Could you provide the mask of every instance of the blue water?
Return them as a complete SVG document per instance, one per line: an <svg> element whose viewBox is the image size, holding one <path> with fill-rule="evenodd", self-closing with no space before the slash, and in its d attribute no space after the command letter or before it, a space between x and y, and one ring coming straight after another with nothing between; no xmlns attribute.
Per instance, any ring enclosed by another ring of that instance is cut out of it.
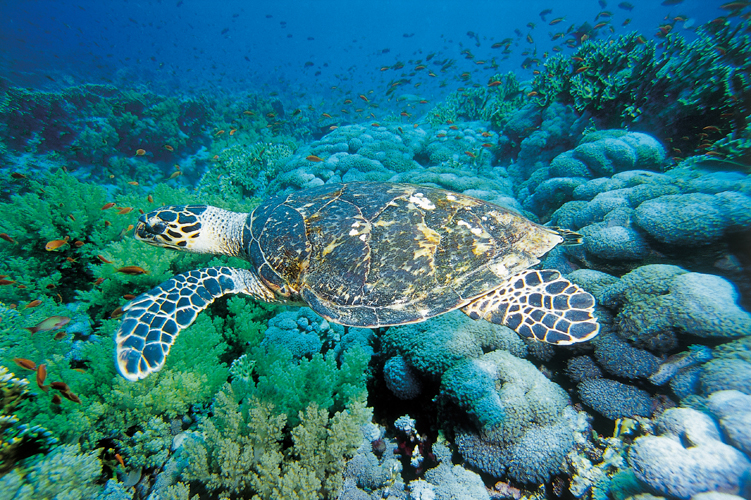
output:
<svg viewBox="0 0 751 500"><path fill-rule="evenodd" d="M410 91L430 99L439 99L462 85L457 78L468 70L478 83L495 73L516 72L520 80L531 79L535 64L525 70L520 66L529 57L542 61L562 40L550 41L550 35L587 22L592 26L608 18L595 19L600 11L612 12L611 25L616 34L640 31L649 37L663 23L681 15L694 27L723 14L715 1L687 0L674 6L662 6L656 1L633 2L633 10L623 10L612 0L603 8L594 0L565 2L457 1L422 2L414 1L337 1L297 2L287 1L184 1L154 2L113 1L103 2L4 2L0 8L0 44L2 61L1 74L17 84L49 88L72 83L142 84L165 91L214 92L274 91L289 99L311 101L374 91L376 100L382 100L390 82L433 53L428 69L440 69L439 61L455 60L455 66L431 79L425 70L411 78ZM511 54L501 55L502 49L491 49L492 44L511 37ZM379 70L402 61L404 70ZM598 37L611 36L608 27L598 30ZM691 36L679 21L675 31ZM469 49L475 58L469 61L461 51ZM547 23L561 17L566 19L552 27ZM544 22L539 13L551 9Z"/></svg>

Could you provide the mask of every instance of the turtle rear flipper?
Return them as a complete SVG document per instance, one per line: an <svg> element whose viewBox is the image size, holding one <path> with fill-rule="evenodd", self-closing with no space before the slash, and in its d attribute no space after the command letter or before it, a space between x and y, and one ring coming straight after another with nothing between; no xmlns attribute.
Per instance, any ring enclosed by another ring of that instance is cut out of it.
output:
<svg viewBox="0 0 751 500"><path fill-rule="evenodd" d="M507 326L513 329L522 336L553 344L565 345L589 340L599 333L599 325L593 315L595 302L593 296L562 277L556 270L527 270L512 277L504 286L478 298L461 309L473 319L483 318L493 323Z"/></svg>
<svg viewBox="0 0 751 500"><path fill-rule="evenodd" d="M170 349L181 330L192 324L199 313L211 304L216 298L229 293L249 293L254 295L252 285L257 283L257 278L247 270L224 267L214 267L191 271L177 276L149 291L138 296L124 307L125 315L116 336L117 350L116 358L118 370L124 378L133 381L141 379L162 368Z"/></svg>

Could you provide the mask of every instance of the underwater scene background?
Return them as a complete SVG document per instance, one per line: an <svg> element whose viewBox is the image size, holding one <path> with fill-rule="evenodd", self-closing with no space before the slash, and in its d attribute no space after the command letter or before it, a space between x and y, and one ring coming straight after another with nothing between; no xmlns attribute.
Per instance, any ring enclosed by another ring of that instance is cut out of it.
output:
<svg viewBox="0 0 751 500"><path fill-rule="evenodd" d="M471 1L169 1L24 1L0 3L0 497L6 499L489 499L751 499L751 3L696 0ZM178 273L213 265L250 266L242 259L166 251L134 240L133 228L141 214L163 205L203 203L248 213L267 197L331 183L361 180L418 184L456 191L509 208L534 221L578 232L584 244L553 248L539 267L557 270L596 297L601 332L589 342L564 347L525 341L510 329L451 312L418 324L377 330L340 327L306 309L269 305L238 296L221 297L179 336L162 371L134 383L116 373L114 336L126 303Z"/></svg>

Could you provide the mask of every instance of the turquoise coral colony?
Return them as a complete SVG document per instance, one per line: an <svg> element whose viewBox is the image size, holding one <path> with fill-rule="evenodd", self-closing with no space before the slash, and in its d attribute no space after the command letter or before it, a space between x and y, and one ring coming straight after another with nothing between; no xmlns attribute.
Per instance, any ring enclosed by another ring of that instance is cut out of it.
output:
<svg viewBox="0 0 751 500"><path fill-rule="evenodd" d="M37 91L0 80L0 241L0 498L183 499L456 499L737 500L751 497L751 129L751 3L722 4L722 16L697 27L675 13L652 34L616 31L610 18L636 9L623 1L591 22L566 28L548 9L539 14L558 50L525 57L522 72L501 73L499 62L478 62L468 48L461 54L483 69L466 72L436 55L376 68L392 80L382 90L332 89L326 98L266 91L188 96L111 84L68 84ZM467 37L500 58L544 35L531 24L514 38L490 42L471 31ZM420 83L439 79L454 87L438 100L423 98Z"/></svg>

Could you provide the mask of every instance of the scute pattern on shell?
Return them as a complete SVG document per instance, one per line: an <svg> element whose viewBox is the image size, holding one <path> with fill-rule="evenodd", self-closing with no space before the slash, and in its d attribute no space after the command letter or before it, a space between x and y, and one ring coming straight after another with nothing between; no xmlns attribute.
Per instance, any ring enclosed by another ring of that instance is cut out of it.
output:
<svg viewBox="0 0 751 500"><path fill-rule="evenodd" d="M258 208L249 218L250 240L245 242L249 258L263 279L274 287L287 287L318 311L339 323L352 326L371 327L417 322L465 305L473 299L500 286L511 276L537 263L539 257L564 239L556 232L538 225L515 213L478 199L429 187L378 183L351 183L344 185L329 185L271 199Z"/></svg>

